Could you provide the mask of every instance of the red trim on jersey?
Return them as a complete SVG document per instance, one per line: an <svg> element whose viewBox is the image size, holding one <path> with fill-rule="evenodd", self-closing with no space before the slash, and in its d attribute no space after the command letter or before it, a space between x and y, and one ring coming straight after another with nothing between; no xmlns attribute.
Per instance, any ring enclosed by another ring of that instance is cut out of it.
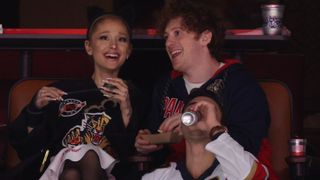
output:
<svg viewBox="0 0 320 180"><path fill-rule="evenodd" d="M225 63L222 67L218 69L212 77L214 77L221 73L223 70L234 64L240 64L241 62L241 61L234 59L227 59L222 62ZM171 73L171 78L174 79L178 77L183 75L183 73L175 70L174 69Z"/></svg>
<svg viewBox="0 0 320 180"><path fill-rule="evenodd" d="M253 177L252 176L252 180L261 180L266 179L266 178L268 174L266 171L267 170L263 167L262 163L260 163L256 161L257 165L257 168ZM270 175L268 179L272 179L270 177Z"/></svg>
<svg viewBox="0 0 320 180"><path fill-rule="evenodd" d="M171 73L171 78L174 79L178 77L183 75L183 73L178 71L173 70Z"/></svg>
<svg viewBox="0 0 320 180"><path fill-rule="evenodd" d="M273 170L271 163L272 149L271 144L270 144L268 139L266 138L265 137L262 141L260 148L260 150L258 154L257 158L260 162L266 166L269 172L269 179L271 180L275 180L279 179Z"/></svg>
<svg viewBox="0 0 320 180"><path fill-rule="evenodd" d="M241 61L234 59L227 59L222 62L225 63L222 67L217 70L213 76L214 77L221 73L221 72L230 66L234 64L241 64Z"/></svg>

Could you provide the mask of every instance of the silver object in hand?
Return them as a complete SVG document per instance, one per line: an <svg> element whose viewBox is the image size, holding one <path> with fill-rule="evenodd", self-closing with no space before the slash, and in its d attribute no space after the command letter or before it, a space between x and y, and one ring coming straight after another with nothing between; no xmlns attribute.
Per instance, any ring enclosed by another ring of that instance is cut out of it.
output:
<svg viewBox="0 0 320 180"><path fill-rule="evenodd" d="M186 111L188 112L184 112L181 117L181 120L183 124L187 126L191 126L192 125L198 121L200 117L200 113L198 112L190 111Z"/></svg>

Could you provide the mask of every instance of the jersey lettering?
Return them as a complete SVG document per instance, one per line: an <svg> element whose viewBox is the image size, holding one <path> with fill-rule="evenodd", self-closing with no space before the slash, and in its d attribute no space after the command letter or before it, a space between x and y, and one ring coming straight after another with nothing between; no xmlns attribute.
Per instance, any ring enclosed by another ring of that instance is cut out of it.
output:
<svg viewBox="0 0 320 180"><path fill-rule="evenodd" d="M176 98L173 98L165 97L165 101L164 99L165 104L164 109L164 113L163 118L167 118L170 117L175 114L180 113L181 113L184 106L184 102Z"/></svg>

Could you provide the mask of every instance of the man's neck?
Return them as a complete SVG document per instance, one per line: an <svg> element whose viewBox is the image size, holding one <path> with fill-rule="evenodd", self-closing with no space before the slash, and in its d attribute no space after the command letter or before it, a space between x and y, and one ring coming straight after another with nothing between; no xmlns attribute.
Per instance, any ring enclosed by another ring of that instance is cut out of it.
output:
<svg viewBox="0 0 320 180"><path fill-rule="evenodd" d="M217 60L213 58L210 58L206 60L194 65L189 71L184 73L183 75L185 79L192 83L200 83L205 82L211 78L217 71L220 67L220 65L221 63L217 61Z"/></svg>
<svg viewBox="0 0 320 180"><path fill-rule="evenodd" d="M188 170L193 177L193 178L197 178L201 176L213 163L215 159L214 155L210 152L206 151L204 147L206 145L202 144L193 145L194 145L188 147L186 151L186 166Z"/></svg>

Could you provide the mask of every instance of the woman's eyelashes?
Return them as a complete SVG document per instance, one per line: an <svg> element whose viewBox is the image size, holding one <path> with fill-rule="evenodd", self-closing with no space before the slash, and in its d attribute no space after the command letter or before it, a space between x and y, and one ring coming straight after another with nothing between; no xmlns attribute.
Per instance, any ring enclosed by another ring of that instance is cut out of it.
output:
<svg viewBox="0 0 320 180"><path fill-rule="evenodd" d="M110 40L109 36L107 35L102 35L98 38L101 40Z"/></svg>
<svg viewBox="0 0 320 180"><path fill-rule="evenodd" d="M128 42L128 38L126 37L119 37L119 42L123 42L126 43Z"/></svg>
<svg viewBox="0 0 320 180"><path fill-rule="evenodd" d="M123 43L127 43L128 41L128 37L122 36L118 37L115 37L116 40L117 38L117 41ZM99 40L102 40L109 41L113 38L109 35L101 35L99 38Z"/></svg>

